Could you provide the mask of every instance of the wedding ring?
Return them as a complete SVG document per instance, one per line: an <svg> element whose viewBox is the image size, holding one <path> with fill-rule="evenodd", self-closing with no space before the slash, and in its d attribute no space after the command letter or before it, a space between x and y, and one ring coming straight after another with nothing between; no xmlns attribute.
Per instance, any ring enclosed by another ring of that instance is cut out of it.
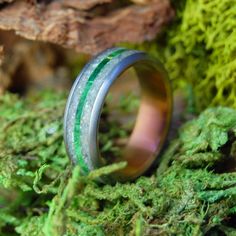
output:
<svg viewBox="0 0 236 236"><path fill-rule="evenodd" d="M85 176L91 171L100 167L104 166L104 159L101 155L98 142L99 125L102 111L106 97L111 87L115 81L119 79L123 72L132 67L135 71L137 76L137 80L141 91L140 100L140 104L133 130L128 139L121 156L112 159L114 163L126 160L127 164L125 168L116 172L108 178L117 181L123 181L132 180L145 173L150 167L154 165L166 139L170 124L170 120L172 115L172 93L170 83L166 71L158 60L153 58L144 52L136 50L131 50L123 48L111 48L101 53L89 62L83 69L75 81L69 95L65 111L64 120L64 138L68 155L73 162L81 167L81 171Z"/></svg>

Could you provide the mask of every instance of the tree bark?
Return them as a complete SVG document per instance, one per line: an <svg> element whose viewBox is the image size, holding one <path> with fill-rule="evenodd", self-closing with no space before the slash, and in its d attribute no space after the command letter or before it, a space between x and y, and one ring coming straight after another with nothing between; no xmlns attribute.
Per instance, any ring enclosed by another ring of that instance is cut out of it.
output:
<svg viewBox="0 0 236 236"><path fill-rule="evenodd" d="M0 46L0 66L2 64L3 58L3 46Z"/></svg>
<svg viewBox="0 0 236 236"><path fill-rule="evenodd" d="M32 40L39 40L58 44L68 48L72 48L79 52L94 54L119 42L129 42L138 43L155 38L165 25L169 23L174 16L174 12L170 4L169 0L133 0L134 3L121 1L105 0L73 0L69 1L63 0L58 1L56 0L49 1L45 0L39 3L35 0L0 0L0 29L5 30L13 30L19 35Z"/></svg>

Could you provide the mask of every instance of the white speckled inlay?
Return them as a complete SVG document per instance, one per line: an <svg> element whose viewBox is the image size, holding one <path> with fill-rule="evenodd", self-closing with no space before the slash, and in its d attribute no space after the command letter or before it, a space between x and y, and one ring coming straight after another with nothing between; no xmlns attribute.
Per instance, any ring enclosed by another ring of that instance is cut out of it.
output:
<svg viewBox="0 0 236 236"><path fill-rule="evenodd" d="M89 145L88 147L89 139L89 134L88 136L89 130L89 125L94 102L101 87L105 80L109 79L109 75L116 65L122 60L128 56L129 56L137 52L138 51L126 51L124 52L107 63L107 64L103 69L98 75L93 83L93 85L89 91L85 105L83 109L81 124L81 145L82 153L85 159L90 161L92 162L88 164L91 169L93 169L97 168L93 165L89 152Z"/></svg>
<svg viewBox="0 0 236 236"><path fill-rule="evenodd" d="M88 93L83 109L82 113L82 117L80 125L81 134L77 134L81 136L81 149L84 161L87 165L90 170L97 168L93 164L90 156L89 155L89 125L94 102L101 87L105 80L109 79L109 74L116 66L120 62L125 58L137 52L137 51L128 50L123 52L119 55L112 59L108 62L97 76L92 85ZM76 162L77 158L74 145L74 133L76 114L78 105L82 94L88 80L95 68L99 65L101 61L113 52L119 49L117 48L108 50L94 59L76 80L75 85L72 90L70 95L71 99L68 100L67 109L67 113L65 116L65 136L68 153L71 159Z"/></svg>

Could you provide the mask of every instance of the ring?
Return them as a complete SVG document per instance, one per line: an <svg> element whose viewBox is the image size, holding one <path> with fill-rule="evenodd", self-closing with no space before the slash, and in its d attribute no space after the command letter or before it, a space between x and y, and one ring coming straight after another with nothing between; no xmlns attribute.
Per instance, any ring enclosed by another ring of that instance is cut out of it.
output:
<svg viewBox="0 0 236 236"><path fill-rule="evenodd" d="M145 173L152 166L156 163L157 157L160 152L168 133L172 112L172 93L170 83L166 72L161 63L144 52L136 50L131 50L123 48L111 48L101 53L89 62L83 69L75 81L69 95L65 111L64 120L64 138L68 155L73 162L80 166L82 174L86 175L91 171L105 165L104 160L100 153L98 139L100 119L105 100L111 87L120 77L124 72L131 68L135 70L137 76L137 80L141 90L140 103L134 127L123 150L121 157L114 158L112 161L114 163L126 160L127 164L125 168L114 173L109 178L115 181L123 181L132 180Z"/></svg>

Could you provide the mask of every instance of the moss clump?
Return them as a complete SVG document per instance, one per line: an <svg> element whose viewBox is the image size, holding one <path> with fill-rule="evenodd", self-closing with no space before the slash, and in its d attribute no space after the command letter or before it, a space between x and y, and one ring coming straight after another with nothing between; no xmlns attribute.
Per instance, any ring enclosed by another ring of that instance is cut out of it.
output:
<svg viewBox="0 0 236 236"><path fill-rule="evenodd" d="M236 158L236 110L222 107L208 109L197 118L188 122L180 128L178 138L171 143L161 158L161 163L157 169L151 176L141 177L132 183L118 183L114 186L98 184L95 179L102 175L106 175L125 166L125 162L105 167L90 173L87 177L80 175L79 167L73 168L68 161L64 149L62 137L62 117L65 100L64 94L46 93L23 100L9 94L1 97L1 130L0 143L1 165L0 178L1 182L0 215L0 223L1 235L22 235L26 236L39 235L132 235L232 235L236 233L235 223L236 215L236 175L234 162Z"/></svg>
<svg viewBox="0 0 236 236"><path fill-rule="evenodd" d="M0 184L7 188L18 187L25 191L31 191L33 186L38 190L42 187L40 183L41 178L49 182L56 179L55 178L61 170L68 162L65 152L62 136L62 111L65 105L65 95L53 95L50 93L46 93L31 98L30 104L27 100L24 101L15 96L8 94L0 97L0 121L1 125L0 140L0 156L1 160L0 165ZM42 168L36 173L35 173L40 167ZM42 176L42 171L45 174Z"/></svg>
<svg viewBox="0 0 236 236"><path fill-rule="evenodd" d="M176 1L172 0L173 4L176 8L176 21L159 39L151 44L149 43L137 47L147 51L162 60L167 70L175 88L186 88L191 86L196 104L196 111L200 112L208 106L216 106L223 105L236 108L236 42L235 19L236 15L235 6L235 2L231 0L188 0Z"/></svg>

